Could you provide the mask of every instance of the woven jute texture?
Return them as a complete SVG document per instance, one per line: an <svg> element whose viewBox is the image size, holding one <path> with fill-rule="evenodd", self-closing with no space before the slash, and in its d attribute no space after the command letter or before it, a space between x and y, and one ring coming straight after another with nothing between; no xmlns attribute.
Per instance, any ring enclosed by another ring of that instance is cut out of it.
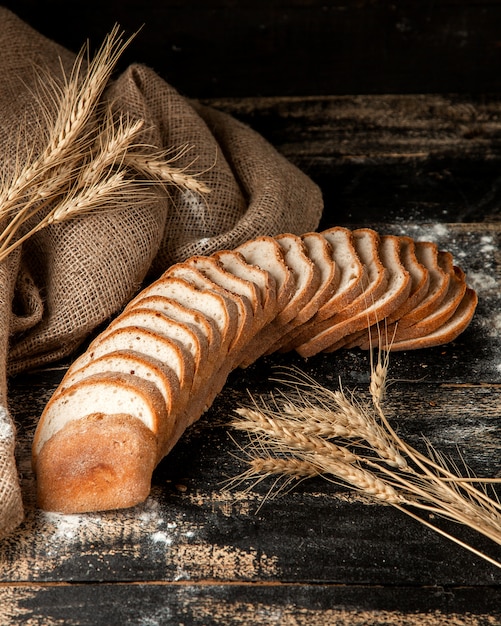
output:
<svg viewBox="0 0 501 626"><path fill-rule="evenodd" d="M318 187L254 131L226 114L186 99L148 67L133 65L110 81L103 96L114 110L145 121L140 142L161 150L190 146L175 165L190 167L211 190L206 196L186 189L159 187L154 196L142 203L93 213L48 226L29 239L0 265L0 534L11 532L22 519L22 505L14 459L14 428L7 411L6 377L72 354L90 333L120 310L145 283L165 271L169 265L195 254L208 254L218 249L234 247L253 236L283 232L303 233L318 227L323 202ZM46 72L59 81L71 72L75 56L30 28L10 12L0 7L0 174L9 174L24 155L42 150L46 136L43 126L50 123L51 101L41 102L39 84Z"/></svg>

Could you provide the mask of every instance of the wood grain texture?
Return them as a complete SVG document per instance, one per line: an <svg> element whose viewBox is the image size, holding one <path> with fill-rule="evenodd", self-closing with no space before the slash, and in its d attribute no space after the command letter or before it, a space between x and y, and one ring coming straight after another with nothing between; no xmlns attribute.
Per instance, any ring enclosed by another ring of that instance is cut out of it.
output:
<svg viewBox="0 0 501 626"><path fill-rule="evenodd" d="M39 30L72 50L78 50L89 36L95 46L117 21L131 33L143 27L132 47L123 57L123 65L134 60L150 65L182 92L194 97L277 95L295 96L372 93L491 93L501 91L501 80L498 70L501 60L498 25L501 18L500 1L480 2L475 0L420 2L358 1L284 0L280 2L219 0L135 0L108 0L79 2L26 0L4 0L5 5L12 8Z"/></svg>
<svg viewBox="0 0 501 626"><path fill-rule="evenodd" d="M272 582L289 581L383 585L482 585L500 584L500 573L388 507L373 505L365 498L320 479L301 484L287 495L266 500L271 483L253 487L246 484L227 492L221 484L225 478L237 476L245 467L232 456L241 454L229 437L226 425L236 393L228 388L207 416L193 428L157 470L151 495L145 504L126 511L68 516L40 512L31 503L22 529L0 546L1 582L126 581L177 581ZM498 416L501 388L433 386L417 384L394 385L387 408L400 433L412 444L426 451L422 436L461 466L464 461L477 475L489 476L500 463L499 439L501 435ZM495 555L500 551L461 527L458 534ZM29 504L33 481L27 476L23 487ZM256 393L262 388L256 372L252 378ZM453 524L444 524L444 528L454 529ZM465 417L465 407L472 407ZM243 444L245 439L234 435Z"/></svg>
<svg viewBox="0 0 501 626"><path fill-rule="evenodd" d="M476 98L447 94L437 95L357 95L320 97L218 98L209 101L212 105L235 116L261 133L289 159L310 175L321 187L325 201L324 223L340 223L375 224L392 221L417 222L496 222L500 220L501 188L501 130L500 119L501 101L498 95Z"/></svg>
<svg viewBox="0 0 501 626"><path fill-rule="evenodd" d="M197 626L205 626L209 624L257 626L263 624L281 624L287 626L323 626L327 624L348 626L495 626L501 618L497 592L490 588L478 588L474 591L462 588L443 588L421 589L406 587L395 590L362 586L354 588L325 585L224 585L211 583L206 585L156 584L104 584L94 587L91 598L88 586L76 584L69 586L44 586L0 588L0 601L10 622L31 626L39 625L100 626L121 623L139 625L187 624Z"/></svg>

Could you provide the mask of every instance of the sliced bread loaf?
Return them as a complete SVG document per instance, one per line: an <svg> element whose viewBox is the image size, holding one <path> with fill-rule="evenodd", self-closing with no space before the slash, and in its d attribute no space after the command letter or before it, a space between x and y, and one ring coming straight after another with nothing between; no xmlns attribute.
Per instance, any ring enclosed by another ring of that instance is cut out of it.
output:
<svg viewBox="0 0 501 626"><path fill-rule="evenodd" d="M466 287L465 276L453 265L451 256L432 245L392 236L380 237L370 229L333 228L320 233L263 237L241 245L236 251L223 251L207 258L198 256L172 267L158 280L142 291L73 364L44 412L35 437L33 457L39 485L39 503L50 510L73 512L132 506L146 497L154 465L171 449L187 427L210 405L235 366L249 363L270 350L295 348L303 357L349 345L365 345L384 320L386 329L394 331L393 351L433 346L454 339L469 324L477 303L476 293ZM105 437L106 445L95 445Z"/></svg>

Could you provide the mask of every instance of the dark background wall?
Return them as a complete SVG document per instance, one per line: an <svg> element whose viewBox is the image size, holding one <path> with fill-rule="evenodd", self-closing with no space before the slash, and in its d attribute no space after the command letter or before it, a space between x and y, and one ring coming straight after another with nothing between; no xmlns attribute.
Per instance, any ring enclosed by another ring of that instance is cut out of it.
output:
<svg viewBox="0 0 501 626"><path fill-rule="evenodd" d="M387 93L477 93L501 92L501 1L421 0L408 1L364 0L322 2L317 0L111 0L74 2L69 0L5 0L4 4L43 33L73 50L78 50L88 37L96 46L116 21L129 33L142 29L122 60L122 64L138 61L148 64L182 92L193 97L366 94Z"/></svg>

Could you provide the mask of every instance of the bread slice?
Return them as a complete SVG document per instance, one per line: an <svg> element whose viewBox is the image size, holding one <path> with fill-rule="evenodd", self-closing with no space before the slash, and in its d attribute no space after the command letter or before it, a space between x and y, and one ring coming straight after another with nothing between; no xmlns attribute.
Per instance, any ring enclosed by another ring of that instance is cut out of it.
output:
<svg viewBox="0 0 501 626"><path fill-rule="evenodd" d="M451 277L447 294L438 307L429 315L413 325L401 328L396 321L394 333L392 327L388 333L388 339L386 343L383 339L380 343L381 347L388 349L394 344L415 339L433 334L437 329L442 327L454 314L459 305L462 301L467 288L464 273L459 268L455 268L455 272ZM362 348L370 346L361 346Z"/></svg>
<svg viewBox="0 0 501 626"><path fill-rule="evenodd" d="M204 338L204 342L207 347L207 359L205 363L205 368L206 374L213 368L220 357L221 347L221 334L214 320L205 316L200 312L185 306L173 299L154 295L137 300L132 310L136 308L149 309L160 312L172 320L186 324ZM126 310L130 310L128 306Z"/></svg>
<svg viewBox="0 0 501 626"><path fill-rule="evenodd" d="M379 235L371 229L367 228L362 228L353 231L353 243L357 255L366 270L364 279L361 281L360 292L348 305L329 319L331 324L336 324L351 319L354 315L358 315L361 309L366 309L376 301L386 290L388 283L390 270L385 267L381 261L380 254L384 245L380 240Z"/></svg>
<svg viewBox="0 0 501 626"><path fill-rule="evenodd" d="M315 265L319 268L320 276L320 281L316 292L305 306L303 310L303 316L309 319L323 306L334 293L338 287L341 275L339 264L334 261L331 245L325 236L316 232L302 234L302 239L308 256Z"/></svg>
<svg viewBox="0 0 501 626"><path fill-rule="evenodd" d="M254 265L269 273L276 285L276 307L274 319L280 324L286 323L294 316L294 311L287 307L296 287L295 278L285 262L283 250L277 241L273 237L263 236L244 243L237 247L236 251L243 256L247 263Z"/></svg>
<svg viewBox="0 0 501 626"><path fill-rule="evenodd" d="M411 284L410 293L406 300L391 314L387 318L387 323L391 324L394 321L400 319L412 310L416 308L420 302L424 299L429 290L430 282L430 273L425 264L418 259L417 248L422 248L424 252L427 248L416 243L411 237L405 236L399 236L402 263L409 273Z"/></svg>
<svg viewBox="0 0 501 626"><path fill-rule="evenodd" d="M171 277L159 279L143 290L141 294L134 299L127 308L134 307L136 303L147 297L160 296L176 301L183 307L190 308L204 316L208 321L214 323L220 336L221 341L218 362L226 359L231 345L234 343L237 330L237 320L232 308L230 308L229 301L213 291L202 290L186 280Z"/></svg>
<svg viewBox="0 0 501 626"><path fill-rule="evenodd" d="M435 315L436 311L441 307L449 291L452 282L457 284L457 278L452 256L449 252L439 251L436 245L425 242L418 242L416 246L419 256L427 266L429 277L428 291L415 307L391 323L385 320L384 329L377 326L346 343L346 347L358 346L362 349L369 349L378 345L385 346L399 338L405 339L405 329L413 327L421 321ZM455 308L462 295L456 294L456 300L452 304ZM422 331L426 333L432 329L428 327ZM449 305L446 304L445 312Z"/></svg>
<svg viewBox="0 0 501 626"><path fill-rule="evenodd" d="M112 352L119 350L128 350L154 358L169 366L179 380L180 389L188 394L193 384L195 367L192 355L183 345L170 338L163 337L150 330L139 327L128 327L126 328L119 328L107 334L103 337L98 336L90 345L88 349L79 359L78 367L83 367L93 360Z"/></svg>
<svg viewBox="0 0 501 626"><path fill-rule="evenodd" d="M241 368L249 365L259 357L270 352L275 343L293 326L301 324L305 321L303 310L316 293L320 283L320 270L309 257L305 246L301 238L292 234L284 234L275 238L282 249L285 263L294 279L295 283L295 290L288 302L279 315L262 329L260 333L248 344L240 364Z"/></svg>
<svg viewBox="0 0 501 626"><path fill-rule="evenodd" d="M394 330L392 323L401 318L417 306L427 295L430 283L430 273L426 267L418 260L416 253L416 244L412 238L405 236L400 236L400 252L401 260L404 266L409 273L411 284L410 293L406 300L384 320L384 325L381 323L370 329L370 339L368 330L365 329L347 336L343 342L342 347L347 348L359 347L363 344L366 349L370 346L374 347L378 345L381 332L385 331L386 337L391 337ZM342 344L338 344L340 348Z"/></svg>
<svg viewBox="0 0 501 626"><path fill-rule="evenodd" d="M270 320L269 312L265 311L259 287L253 281L234 274L225 268L223 264L214 256L208 257L202 257L198 256L188 259L187 263L199 271L226 291L237 295L242 299L242 303L248 309L247 302L252 312L251 321L246 330L247 336L245 340L241 342L240 346L233 351L233 356L234 360L238 360L238 353L242 352L259 332L267 325ZM249 315L249 311L244 311L245 315Z"/></svg>
<svg viewBox="0 0 501 626"><path fill-rule="evenodd" d="M330 245L333 253L333 260L339 268L341 276L338 288L330 299L320 308L315 316L315 322L331 317L344 309L363 290L363 286L367 278L367 269L360 260L354 244L353 233L348 229L341 227L334 227L321 232Z"/></svg>
<svg viewBox="0 0 501 626"><path fill-rule="evenodd" d="M297 328L309 321L333 294L339 285L340 277L340 271L339 267L332 258L332 248L326 239L320 233L312 232L301 236L308 257L319 270L320 281L315 292L296 317L284 326L282 335L267 352L267 354L281 350L293 337Z"/></svg>
<svg viewBox="0 0 501 626"><path fill-rule="evenodd" d="M400 242L397 236L388 235L381 237L379 249L381 261L388 272L388 280L385 291L380 297L370 304L366 305L365 300L360 301L359 311L354 311L351 317L330 325L328 320L324 320L319 327L319 332L306 342L296 348L297 352L304 357L311 356L321 351L331 352L340 348L346 337L361 330L377 323L392 313L409 295L411 284L409 273L405 268L400 258Z"/></svg>
<svg viewBox="0 0 501 626"><path fill-rule="evenodd" d="M294 234L287 233L274 237L282 248L285 262L294 278L295 285L295 289L286 307L282 312L282 323L288 317L290 321L301 323L303 322L304 309L314 296L320 284L321 275L318 266L312 261L307 252L307 249L302 239ZM289 315L286 311L289 306L292 312Z"/></svg>
<svg viewBox="0 0 501 626"><path fill-rule="evenodd" d="M221 266L228 272L237 277L255 284L260 301L261 308L265 317L263 324L273 319L278 311L276 282L270 273L255 265L248 263L240 253L234 250L221 250L212 255Z"/></svg>
<svg viewBox="0 0 501 626"><path fill-rule="evenodd" d="M425 335L394 342L391 346L391 351L399 351L420 349L433 347L451 342L459 336L467 327L470 323L475 311L478 301L478 297L475 291L470 288L466 288L464 295L459 305L450 318L443 324L427 335Z"/></svg>
<svg viewBox="0 0 501 626"><path fill-rule="evenodd" d="M208 345L207 338L195 327L186 322L177 321L162 312L138 305L130 310L125 311L114 320L100 336L100 340L104 339L107 335L121 328L137 327L147 329L160 336L171 339L183 346L192 356L195 370L194 375L199 374L201 368L206 366L208 355Z"/></svg>
<svg viewBox="0 0 501 626"><path fill-rule="evenodd" d="M236 352L248 341L249 336L251 336L254 324L254 318L251 304L247 299L225 289L210 279L198 270L186 263L177 263L164 273L164 280L168 280L172 278L178 278L186 281L200 290L216 293L224 299L229 312L230 317L234 319L236 323L236 331L232 342L229 347L229 351Z"/></svg>
<svg viewBox="0 0 501 626"><path fill-rule="evenodd" d="M169 429L165 403L157 387L152 383L133 375L111 372L103 372L86 378L60 392L56 392L46 406L43 412L35 434L33 445L33 456L35 468L37 463L37 458L44 445L62 428L70 422L95 414L105 415L126 414L140 421L154 434L158 441L162 440Z"/></svg>
<svg viewBox="0 0 501 626"><path fill-rule="evenodd" d="M282 342L281 352L287 352L308 341L317 331L318 324L327 319L331 318L345 308L355 297L361 293L363 283L367 275L367 271L358 256L354 245L352 232L342 227L334 227L321 233L331 247L333 261L339 269L339 280L337 288L328 300L319 307L317 311L309 320L288 333L288 342Z"/></svg>
<svg viewBox="0 0 501 626"><path fill-rule="evenodd" d="M227 291L240 296L245 299L250 303L253 313L255 319L261 318L263 311L263 307L260 295L259 290L255 283L232 273L226 269L220 261L214 255L209 257L205 256L194 256L187 259L186 264L196 269L214 283Z"/></svg>
<svg viewBox="0 0 501 626"><path fill-rule="evenodd" d="M78 381L95 374L106 372L114 372L136 376L154 384L162 395L168 412L172 412L176 400L179 396L179 381L174 372L164 363L158 360L139 353L128 350L122 350L106 354L89 362L83 367L79 368L76 362L70 367L58 387L58 391L64 391Z"/></svg>
<svg viewBox="0 0 501 626"><path fill-rule="evenodd" d="M421 264L426 267L429 273L429 285L427 294L418 304L407 313L399 318L399 326L403 327L412 325L430 314L441 302L445 298L453 272L453 259L450 253L438 250L436 244L429 242L416 242L415 249L416 255Z"/></svg>

